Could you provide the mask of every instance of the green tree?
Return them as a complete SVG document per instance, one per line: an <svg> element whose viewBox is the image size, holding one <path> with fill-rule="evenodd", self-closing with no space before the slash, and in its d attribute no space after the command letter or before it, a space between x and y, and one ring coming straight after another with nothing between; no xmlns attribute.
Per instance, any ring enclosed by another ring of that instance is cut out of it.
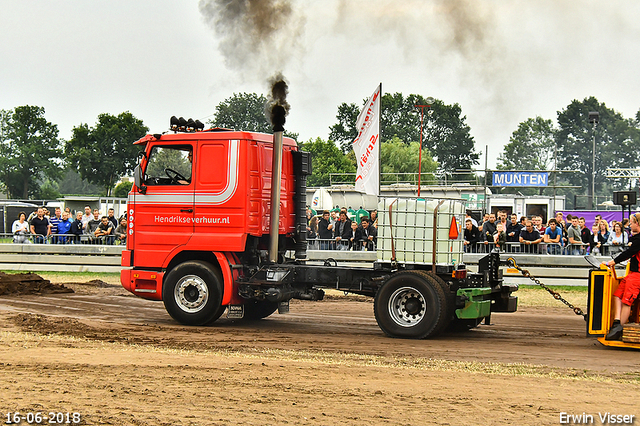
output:
<svg viewBox="0 0 640 426"><path fill-rule="evenodd" d="M214 117L210 122L211 126L231 129L267 133L272 133L272 128L265 114L265 107L267 100L265 96L254 93L234 93L232 96L219 103L216 107L216 111Z"/></svg>
<svg viewBox="0 0 640 426"><path fill-rule="evenodd" d="M553 166L556 129L552 120L538 116L521 122L511 136L510 141L504 148L498 158L497 170L548 170ZM499 193L514 193L519 192L525 195L544 194L544 188L525 188L508 187L494 190Z"/></svg>
<svg viewBox="0 0 640 426"><path fill-rule="evenodd" d="M420 129L421 109L416 107L416 105L427 105L426 99L419 95L411 94L405 98L401 93L388 93L383 95L381 105L382 109L381 114L381 137L383 141L391 140L394 136L407 143L420 141ZM423 120L423 148L432 149L432 147L426 144L426 134L428 118L428 109L424 107Z"/></svg>
<svg viewBox="0 0 640 426"><path fill-rule="evenodd" d="M349 104L343 103L338 106L338 112L336 116L338 122L330 127L329 140L333 141L339 145L343 152L349 152L352 148L352 143L356 136L357 135L356 122L361 109L354 103Z"/></svg>
<svg viewBox="0 0 640 426"><path fill-rule="evenodd" d="M405 99L401 93L387 94L382 95L381 102L380 133L383 142L396 136L407 144L413 141L419 141L420 131L420 111L413 105L426 105L426 100L418 95L410 95ZM338 108L338 112L336 116L337 123L330 127L329 139L338 143L345 153L352 149L351 145L357 134L356 123L362 108L369 99L365 98L359 107L354 103L348 104L343 102Z"/></svg>
<svg viewBox="0 0 640 426"><path fill-rule="evenodd" d="M105 113L99 115L97 124L90 128L86 123L73 128L73 137L65 144L65 153L67 162L79 171L81 177L92 183L100 185L106 189L108 195L110 193L116 181L122 176L132 172L136 164L141 147L132 143L146 134L148 128L144 126L142 121L136 118L129 112L124 112L116 116Z"/></svg>
<svg viewBox="0 0 640 426"><path fill-rule="evenodd" d="M303 151L310 152L312 157L312 175L307 179L308 186L326 186L330 185L330 173L337 173L353 174L356 172L355 157L350 158L346 155L331 141L326 141L318 138L314 140L312 138L307 142L299 143L299 148ZM350 179L355 181L355 175Z"/></svg>
<svg viewBox="0 0 640 426"><path fill-rule="evenodd" d="M56 199L61 197L61 192L60 194L58 182L47 178L40 184L38 188L38 192L34 193L33 198L47 200Z"/></svg>
<svg viewBox="0 0 640 426"><path fill-rule="evenodd" d="M4 146L6 142L6 137L8 124L12 113L12 111L8 110L0 109L0 146ZM8 194L8 190L6 185L4 181L0 180L0 191Z"/></svg>
<svg viewBox="0 0 640 426"><path fill-rule="evenodd" d="M232 96L219 103L216 107L216 111L213 119L208 122L213 127L227 128L235 130L266 133L272 133L272 127L266 115L265 110L267 102L267 98L263 95L259 95L255 93L234 93ZM285 129L284 135L297 140L299 134L290 132Z"/></svg>
<svg viewBox="0 0 640 426"><path fill-rule="evenodd" d="M59 157L61 153L57 126L47 121L44 116L45 108L27 105L18 107L10 114L3 110L0 127L2 138L0 142L0 179L4 184L10 197L26 199L39 192L39 182L45 178L56 179L60 173Z"/></svg>
<svg viewBox="0 0 640 426"><path fill-rule="evenodd" d="M408 145L403 142L399 138L394 136L390 141L384 142L380 145L381 153L382 182L393 183L393 182L402 181L406 182L410 180L417 184L417 177L419 158L419 142L412 142ZM435 183L435 176L438 166L437 162L433 160L428 150L422 150L421 184ZM408 176L405 174L413 174Z"/></svg>
<svg viewBox="0 0 640 426"><path fill-rule="evenodd" d="M423 146L429 149L433 154L434 158L439 164L439 173L446 177L453 177L460 170L467 170L478 164L479 154L474 148L474 140L470 133L470 128L466 123L466 116L462 116L462 110L459 104L447 105L436 99L430 109L434 113L425 115Z"/></svg>
<svg viewBox="0 0 640 426"><path fill-rule="evenodd" d="M86 179L82 179L79 173L69 166L64 170L64 174L62 178L58 183L60 193L64 195L90 195L94 196L101 195L105 195L104 189L100 186L89 183Z"/></svg>
<svg viewBox="0 0 640 426"><path fill-rule="evenodd" d="M519 123L518 127L512 134L509 142L499 156L497 168L501 170L548 170L553 166L555 139L555 128L552 120L538 116L535 118L530 118L523 122Z"/></svg>
<svg viewBox="0 0 640 426"><path fill-rule="evenodd" d="M461 107L457 104L447 105L436 99L429 108L424 108L424 113L422 117L422 147L430 152L439 165L438 174L450 177L459 169L469 169L478 163L479 154L475 151L473 138L470 134L470 129L466 122L466 117L462 115ZM406 97L400 93L388 94L383 95L381 99L381 110L380 129L382 142L389 141L395 136L407 144L420 141L421 111L415 105L427 105L426 99L420 95L412 94ZM330 139L338 142L345 153L351 150L351 144L357 133L355 126L360 109L354 104L343 103L338 107L337 123L330 128ZM363 106L368 99L364 99Z"/></svg>
<svg viewBox="0 0 640 426"><path fill-rule="evenodd" d="M133 185L133 182L125 181L126 182L122 182L115 186L114 192L114 196L120 198L127 198L129 193L130 192Z"/></svg>
<svg viewBox="0 0 640 426"><path fill-rule="evenodd" d="M0 109L0 143L4 143L8 131L8 127L10 119L11 119L12 111L10 110L6 110Z"/></svg>
<svg viewBox="0 0 640 426"><path fill-rule="evenodd" d="M592 194L592 181L595 174L595 192L608 195L612 186L622 187L628 185L629 181L611 182L606 177L606 168L627 168L638 167L639 161L637 154L637 148L640 143L639 133L635 121L624 119L621 114L601 103L594 97L589 97L582 101L574 100L563 110L558 113L558 130L555 138L558 148L558 169L583 171L584 174L576 173L566 174L566 181L573 185L582 186L582 193ZM599 111L599 123L595 126L589 122L589 111ZM595 153L592 149L595 134ZM594 156L595 158L595 173L593 168Z"/></svg>

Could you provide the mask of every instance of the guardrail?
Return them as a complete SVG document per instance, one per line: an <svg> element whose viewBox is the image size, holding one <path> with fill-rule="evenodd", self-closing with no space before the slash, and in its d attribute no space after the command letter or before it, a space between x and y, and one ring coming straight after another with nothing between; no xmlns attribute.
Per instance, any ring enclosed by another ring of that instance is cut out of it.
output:
<svg viewBox="0 0 640 426"><path fill-rule="evenodd" d="M21 244L7 243L0 245L0 269L4 270L27 271L54 271L77 272L120 272L121 254L124 246L72 244L63 245L53 244Z"/></svg>
<svg viewBox="0 0 640 426"><path fill-rule="evenodd" d="M585 260L584 256L568 255L540 255L505 253L501 253L501 259L506 259L509 257L513 257L518 266L528 270L533 277L540 278L543 283L553 285L565 285L586 286L588 282L589 272L593 267ZM536 285L533 281L523 276L516 268L506 267L503 272L505 282L519 284ZM463 258L470 270L477 271L477 266L478 260L486 254L465 254ZM601 263L605 263L612 258L609 256L595 256ZM623 275L623 271L618 273Z"/></svg>
<svg viewBox="0 0 640 426"><path fill-rule="evenodd" d="M505 260L509 257L513 257L518 265L529 270L532 275L552 281L547 284L558 285L587 285L587 281L591 267L589 263L581 256L554 255L542 254L501 253L501 259ZM313 262L322 262L328 259L332 259L343 264L372 263L376 260L376 252L358 252L335 250L308 250L307 255L309 260ZM515 268L503 267L503 274L506 282L521 284L535 284L530 280L524 277ZM471 272L477 272L478 262L487 253L464 253L463 261ZM612 258L605 256L596 256L597 259L604 263Z"/></svg>
<svg viewBox="0 0 640 426"><path fill-rule="evenodd" d="M0 270L33 271L105 272L118 272L122 269L120 265L123 246L76 244L67 245L47 244L19 244L8 243L0 245ZM540 255L509 253L501 253L501 258L513 257L519 265L529 270L534 276L553 280L553 284L576 285L586 285L590 266L582 256ZM330 258L342 264L362 265L375 262L377 253L373 251L315 250L307 250L307 256L310 262L323 262ZM506 282L533 284L530 280L523 277L517 270L505 267L503 271ZM463 260L471 271L477 271L477 265L480 258L486 255L485 253L464 253ZM604 263L611 258L602 256L597 258Z"/></svg>

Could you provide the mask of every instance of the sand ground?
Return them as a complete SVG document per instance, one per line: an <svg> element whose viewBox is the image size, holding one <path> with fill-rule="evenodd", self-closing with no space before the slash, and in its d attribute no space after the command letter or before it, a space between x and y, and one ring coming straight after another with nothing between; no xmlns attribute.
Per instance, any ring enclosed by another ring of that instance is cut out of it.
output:
<svg viewBox="0 0 640 426"><path fill-rule="evenodd" d="M608 349L586 336L584 320L562 306L525 306L511 314L493 314L492 324L464 333L447 334L430 340L388 339L376 325L371 301L361 297L331 297L319 302L291 302L291 313L253 322L222 318L209 327L184 327L172 321L161 303L136 298L118 286L96 281L89 283L65 283L76 293L6 294L0 297L0 394L2 422L7 422L7 413L80 413L81 424L94 425L426 425L561 425L560 413L593 415L595 424L601 424L597 413L636 415L640 414L640 352Z"/></svg>

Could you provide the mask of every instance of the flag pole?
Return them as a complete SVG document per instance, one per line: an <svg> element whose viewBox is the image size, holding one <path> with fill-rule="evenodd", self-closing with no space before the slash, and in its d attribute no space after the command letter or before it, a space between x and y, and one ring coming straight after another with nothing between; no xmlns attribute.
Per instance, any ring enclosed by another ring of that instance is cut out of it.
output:
<svg viewBox="0 0 640 426"><path fill-rule="evenodd" d="M381 153L381 142L382 142L380 129L381 125L382 107L382 83L381 81L379 86L380 96L380 108L379 112L380 116L378 120L378 142L377 146L378 168L379 175L378 182L378 199L381 195L381 178L382 172L380 151Z"/></svg>

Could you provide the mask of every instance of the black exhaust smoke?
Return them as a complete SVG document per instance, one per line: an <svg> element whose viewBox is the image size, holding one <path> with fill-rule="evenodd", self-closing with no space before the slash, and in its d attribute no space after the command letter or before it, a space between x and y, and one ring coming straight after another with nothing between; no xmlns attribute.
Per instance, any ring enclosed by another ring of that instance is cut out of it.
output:
<svg viewBox="0 0 640 426"><path fill-rule="evenodd" d="M291 0L199 0L199 9L206 22L215 32L219 50L224 57L226 66L234 71L234 75L245 81L255 82L257 78L261 81L275 71L283 69L291 61L302 56L304 52L303 43L306 18L304 12L305 2L295 2Z"/></svg>
<svg viewBox="0 0 640 426"><path fill-rule="evenodd" d="M272 124L274 132L284 132L284 126L286 119L286 115L285 108L279 105L274 105L271 110L270 117L270 121Z"/></svg>
<svg viewBox="0 0 640 426"><path fill-rule="evenodd" d="M266 107L266 115L273 127L273 132L284 132L284 126L290 107L286 99L288 92L288 85L284 77L281 73L278 73L269 80L270 86L270 92Z"/></svg>

